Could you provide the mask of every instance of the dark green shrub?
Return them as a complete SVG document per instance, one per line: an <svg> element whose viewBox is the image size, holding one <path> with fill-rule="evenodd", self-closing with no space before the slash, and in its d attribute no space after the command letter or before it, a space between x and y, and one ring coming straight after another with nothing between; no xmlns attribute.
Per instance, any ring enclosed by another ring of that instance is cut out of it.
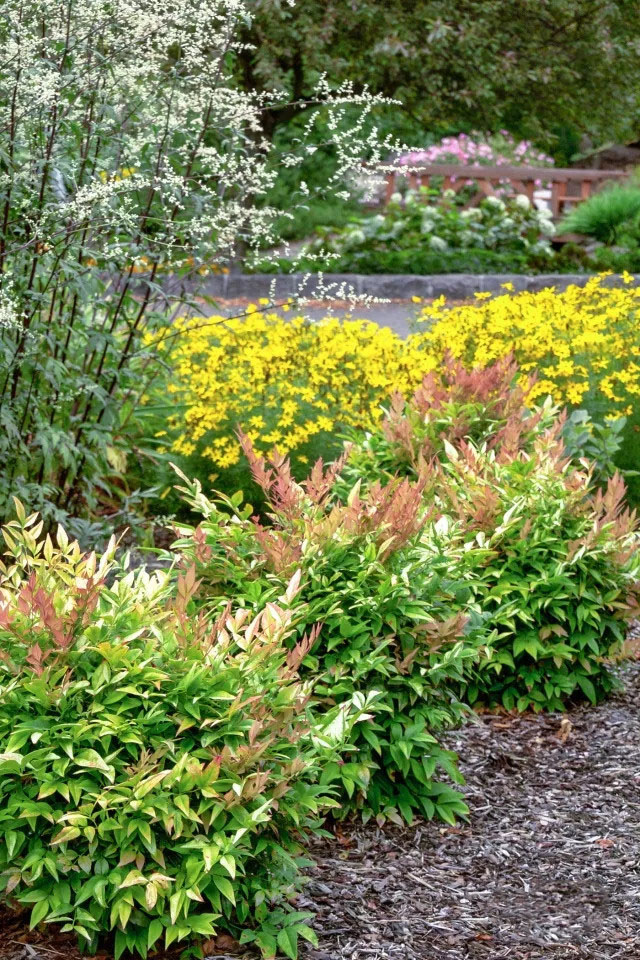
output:
<svg viewBox="0 0 640 960"><path fill-rule="evenodd" d="M307 647L286 646L295 584L288 587L282 606L273 601L254 619L227 606L212 624L190 609L198 586L190 569L170 591L166 574L132 573L106 586L109 560L86 556L60 532L57 546L38 540L40 524L19 509L19 520L4 530L7 557L0 584L0 896L31 908L31 925L56 922L94 950L101 934L112 934L115 960L128 950L140 955L179 942L195 944L220 929L258 945L268 957L278 949L294 958L298 937L314 940L304 915L287 902L300 883L301 837L321 830L322 811L335 804L326 788L318 785L321 765L336 758L332 743L349 734L348 707L311 716L307 706L310 686L299 682L294 669Z"/></svg>
<svg viewBox="0 0 640 960"><path fill-rule="evenodd" d="M250 517L251 507L239 509L240 498L214 503L205 498L198 483L189 483L184 490L187 501L205 517L196 529L181 527L184 537L174 545L196 568L213 612L230 598L257 611L280 594L290 577L298 571L301 580L294 620L300 637L312 622L323 624L301 667L302 674L319 677L315 695L330 705L375 691L381 694L371 721L358 725L354 749L342 763L325 768L322 782L338 782L344 792L344 811L355 809L367 817L411 819L414 810L452 822L467 810L458 793L436 777L439 771L460 782L454 755L440 747L432 734L459 720L464 710L453 690L460 687L467 665L476 657L479 638L465 614L452 614L452 605L470 590L450 577L446 555L427 554L420 545L422 481L374 485L362 497L356 484L343 505L336 502L334 488L342 464L338 462L323 472L321 461L300 486L291 479L288 462L279 457L266 464L245 445L255 476L269 504L269 527ZM473 614L473 627L482 619Z"/></svg>

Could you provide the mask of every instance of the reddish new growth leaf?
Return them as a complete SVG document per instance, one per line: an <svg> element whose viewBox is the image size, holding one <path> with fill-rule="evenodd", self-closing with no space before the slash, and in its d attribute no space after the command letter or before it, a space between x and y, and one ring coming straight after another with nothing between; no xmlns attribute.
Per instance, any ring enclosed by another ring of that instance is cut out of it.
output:
<svg viewBox="0 0 640 960"><path fill-rule="evenodd" d="M384 551L385 555L400 548L421 530L425 523L428 515L422 508L423 491L427 480L423 477L416 482L395 479L383 487L379 482L373 483L363 500L357 492L345 510L343 524L346 529L359 534L376 533L379 543L389 541Z"/></svg>
<svg viewBox="0 0 640 960"><path fill-rule="evenodd" d="M634 530L637 524L636 511L630 511L625 502L626 494L626 484L618 471L608 480L605 490L598 489L594 495L593 500L594 511L598 519L599 528L609 524L614 524L614 536L621 536Z"/></svg>
<svg viewBox="0 0 640 960"><path fill-rule="evenodd" d="M528 382L526 390L514 385L518 367L512 355L484 368L467 369L449 354L445 358L443 367L437 374L431 373L425 377L421 386L416 391L411 402L413 407L423 416L432 410L440 411L449 403L471 403L476 404L489 411L492 417L507 418L522 407L527 393L534 383Z"/></svg>
<svg viewBox="0 0 640 960"><path fill-rule="evenodd" d="M26 662L34 671L38 676L42 674L44 669L44 662L50 654L50 650L44 651L37 642L30 647L26 658Z"/></svg>
<svg viewBox="0 0 640 960"><path fill-rule="evenodd" d="M302 493L302 489L294 480L291 473L289 460L276 449L271 454L268 467L264 457L257 456L250 441L242 430L238 430L238 438L249 463L252 475L255 481L265 493L275 510L287 517L294 517L299 510Z"/></svg>
<svg viewBox="0 0 640 960"><path fill-rule="evenodd" d="M206 533L200 524L194 531L193 535L194 553L194 557L198 563L205 563L211 559L212 553L211 547L206 543Z"/></svg>
<svg viewBox="0 0 640 960"><path fill-rule="evenodd" d="M524 388L516 384L517 365L510 356L488 367L469 370L448 355L441 370L427 375L407 404L399 393L392 398L391 406L382 425L383 434L401 459L406 457L414 468L422 461L428 462L437 456L444 439L455 444L470 436L477 424L495 424L489 443L506 458L512 458L521 449L524 439L530 437L540 421L541 413L529 415L525 408L526 397L535 380L529 380Z"/></svg>
<svg viewBox="0 0 640 960"><path fill-rule="evenodd" d="M315 624L312 628L309 633L304 635L301 641L292 649L288 652L286 660L288 671L291 676L296 674L302 662L307 655L313 648L318 638L322 628L322 624Z"/></svg>
<svg viewBox="0 0 640 960"><path fill-rule="evenodd" d="M341 456L324 470L322 457L316 461L309 476L302 484L307 494L313 502L319 505L324 502L331 492L337 478L341 473L349 454L350 447L347 447Z"/></svg>
<svg viewBox="0 0 640 960"><path fill-rule="evenodd" d="M255 520L254 529L254 535L270 568L276 573L280 573L299 563L302 553L301 543L292 536L281 529L272 529L264 527L261 523Z"/></svg>

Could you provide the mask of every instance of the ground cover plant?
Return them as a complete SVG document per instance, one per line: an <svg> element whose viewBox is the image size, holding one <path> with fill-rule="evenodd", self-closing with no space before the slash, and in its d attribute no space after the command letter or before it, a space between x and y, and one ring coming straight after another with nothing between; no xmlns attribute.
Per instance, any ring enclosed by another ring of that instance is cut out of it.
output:
<svg viewBox="0 0 640 960"><path fill-rule="evenodd" d="M85 554L59 530L57 542L41 538L42 522L16 504L18 519L5 527L0 597L0 897L30 910L30 925L55 924L74 933L92 951L101 941L110 944L114 957L165 949L178 942L193 948L222 929L272 956L278 951L295 958L299 936L314 941L307 915L289 903L299 885L304 836L320 832L324 813L335 803L328 788L318 783L322 767L338 757L336 749L359 713L347 705L309 712L310 683L297 680L296 668L307 647L285 644L292 631L290 605L297 587L288 583L280 602L274 595L257 616L226 604L213 622L191 609L199 586L189 569L172 585L165 572L148 575L144 570L113 578L111 550L100 558Z"/></svg>
<svg viewBox="0 0 640 960"><path fill-rule="evenodd" d="M188 483L182 489L193 509L204 516L197 528L179 525L182 535L173 548L193 564L213 614L230 598L256 611L280 594L294 571L300 580L298 600L304 606L292 615L300 636L313 621L322 624L319 634L312 632L300 673L319 677L314 693L324 703L332 704L377 692L372 721L359 725L344 763L327 765L321 781L340 784L343 812L356 811L365 818L411 820L414 812L452 822L467 810L458 793L445 780L459 781L455 756L439 746L434 734L461 719L464 709L455 693L484 638L481 615L452 610L467 587L450 576L445 549L439 553L421 548L418 536L427 519L420 505L424 480L373 484L362 497L356 484L342 505L333 494L343 461L324 469L320 460L300 485L293 480L287 460L278 456L267 462L254 454L246 437L243 444L267 501L268 522L251 516L252 506L241 507L241 496L215 502L205 497L198 483Z"/></svg>
<svg viewBox="0 0 640 960"><path fill-rule="evenodd" d="M528 409L537 384L517 385L514 365L504 362L470 372L450 360L443 371L429 376L408 403L399 396L379 429L356 438L345 476L348 485L358 475L364 483L379 482L391 475L418 476L427 459L439 465L424 496L443 514L423 542L449 545L453 577L464 571L473 599L468 601L489 615L486 627L493 630L488 656L480 658L463 694L469 699L512 709L561 709L567 700L582 695L594 702L611 689L613 681L605 661L620 652L628 621L637 614L640 561L635 515L624 506L625 486L617 472L596 490L592 465L584 459L572 463L562 443L563 420L549 402L539 409Z"/></svg>

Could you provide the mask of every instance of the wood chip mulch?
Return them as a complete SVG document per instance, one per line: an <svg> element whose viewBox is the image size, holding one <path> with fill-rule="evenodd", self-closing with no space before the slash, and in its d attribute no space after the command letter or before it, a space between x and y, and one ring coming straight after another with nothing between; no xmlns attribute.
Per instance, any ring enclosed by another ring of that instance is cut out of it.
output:
<svg viewBox="0 0 640 960"><path fill-rule="evenodd" d="M314 926L320 935L320 948L305 951L305 960L640 960L640 661L623 668L625 690L596 708L581 707L562 715L509 717L485 715L450 737L450 746L459 752L467 783L464 789L471 812L469 825L455 828L422 823L411 829L378 829L372 824L344 831L339 853L334 842L314 849L317 864L303 904L318 912Z"/></svg>
<svg viewBox="0 0 640 960"><path fill-rule="evenodd" d="M471 811L470 823L453 828L423 821L410 828L379 828L374 824L340 827L336 841L316 844L313 853L318 863L298 907L315 910L319 948L303 947L300 960L640 960L640 664L638 660L623 667L624 690L596 708L580 707L563 715L517 717L488 715L449 736L449 745L459 752L467 782L465 792ZM0 960L80 960L70 940L51 931L29 933L15 915L0 913ZM214 947L210 957L223 960L232 954Z"/></svg>

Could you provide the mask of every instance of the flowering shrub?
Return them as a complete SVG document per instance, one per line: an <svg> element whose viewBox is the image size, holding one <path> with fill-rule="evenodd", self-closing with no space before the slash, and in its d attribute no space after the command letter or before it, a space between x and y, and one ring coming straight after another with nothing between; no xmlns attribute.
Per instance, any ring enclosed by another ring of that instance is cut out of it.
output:
<svg viewBox="0 0 640 960"><path fill-rule="evenodd" d="M536 148L527 140L517 142L506 130L501 130L499 134L487 137L477 133L469 135L463 133L456 136L445 137L438 143L426 148L401 155L397 162L402 165L437 164L484 165L490 166L509 165L540 166L552 166L554 162L552 158Z"/></svg>
<svg viewBox="0 0 640 960"><path fill-rule="evenodd" d="M360 259L379 253L383 256L394 250L424 250L440 254L450 251L470 251L490 250L499 253L519 253L531 258L543 255L551 259L552 253L548 239L555 231L549 212L545 209L539 210L523 195L512 197L487 197L471 208L463 209L465 197L448 189L442 194L426 188L401 194L394 194L384 213L357 220L351 225L333 234L326 230L302 252L303 264L312 269L313 258L325 252L332 257L331 270L358 271ZM308 265L304 260L305 252L310 257Z"/></svg>
<svg viewBox="0 0 640 960"><path fill-rule="evenodd" d="M443 372L429 376L408 404L397 398L380 428L355 440L345 477L351 482L359 475L364 485L384 481L391 474L419 477L427 460L438 465L424 489L425 502L443 516L425 527L422 544L438 554L446 548L451 579L467 581L470 593L458 610L467 613L475 608L487 614L488 655L478 659L473 680L465 686L464 694L470 701L497 702L508 708L560 709L564 701L581 693L594 701L610 689L613 681L602 660L615 654L624 636L624 623L636 614L640 560L634 516L623 508L624 485L617 474L609 480L604 491L592 492L592 468L583 460L573 467L559 438L564 423L548 401L541 409L526 410L536 385L516 386L514 365L503 362L485 370L468 371L449 360Z"/></svg>
<svg viewBox="0 0 640 960"><path fill-rule="evenodd" d="M425 480L372 484L363 496L355 485L343 505L336 501L335 490L343 460L324 470L320 460L300 486L292 480L288 462L279 456L267 463L254 455L246 438L244 443L257 482L263 487L270 512L268 527L250 516L251 507L240 509L240 496L217 505L204 497L198 483L189 483L184 491L190 505L205 517L197 528L181 527L184 537L174 545L195 568L215 613L230 598L257 611L281 594L293 571L299 571L301 579L293 616L300 637L312 623L322 623L321 632L310 634L310 645L300 672L319 678L314 693L329 705L378 692L372 720L358 725L353 748L343 762L326 767L321 782L339 782L344 796L343 810L356 809L366 818L411 820L414 810L452 822L467 810L458 793L437 778L439 771L460 782L454 755L440 747L433 734L460 719L463 709L452 690L459 686L482 638L481 617L452 611L452 600L468 589L449 575L446 551L426 553L417 540L425 521L420 501Z"/></svg>
<svg viewBox="0 0 640 960"><path fill-rule="evenodd" d="M189 569L171 586L166 574L131 573L106 586L110 557L84 556L60 529L57 542L38 539L43 525L18 508L18 520L4 529L5 557L0 583L0 896L31 909L31 925L56 922L94 950L101 934L111 934L115 957L165 948L187 939L192 945L222 929L256 944L270 957L277 949L294 958L299 936L314 941L304 915L287 904L298 885L302 837L320 831L323 811L336 804L327 788L317 785L321 766L336 759L335 745L350 734L350 706L308 712L309 683L300 684L295 671L307 645L286 644L293 628L287 607L296 591L289 584L280 603L275 595L257 616L225 606L213 624L192 609L198 585Z"/></svg>
<svg viewBox="0 0 640 960"><path fill-rule="evenodd" d="M11 514L13 493L39 508L48 522L92 509L119 495L128 452L141 433L136 418L140 395L159 369L156 357L142 348L142 335L193 294L202 273L228 270L241 248L253 249L278 243L278 225L309 201L311 191L302 177L284 212L267 199L282 168L299 174L321 140L334 159L317 189L327 204L344 190L344 179L368 155L376 165L396 141L381 143L365 118L372 107L388 101L344 83L333 89L325 77L305 92L305 119L293 141L270 143L262 128L267 111L293 105L284 91L261 94L240 87L237 80L237 60L244 50L255 4L237 0L140 0L113 8L101 0L62 4L54 0L4 0L0 20L0 45L6 54L0 74L0 127L3 132L0 252L0 518ZM159 288L159 273L174 272Z"/></svg>
<svg viewBox="0 0 640 960"><path fill-rule="evenodd" d="M640 394L640 335L636 312L640 303L640 288L630 284L631 275L623 275L627 285L619 288L604 288L601 277L592 278L582 287L571 285L561 294L552 287L536 293L506 294L494 297L486 293L484 301L476 305L447 308L443 300L424 307L418 319L430 327L417 339L429 354L441 358L448 352L468 367L483 367L498 359L513 355L525 377L536 370L539 379L528 395L530 403L549 394L559 404L582 405L609 413L630 414L635 397Z"/></svg>
<svg viewBox="0 0 640 960"><path fill-rule="evenodd" d="M158 334L172 366L171 378L161 389L170 393L176 405L169 413L165 432L174 452L189 456L197 451L221 471L239 462L241 451L235 432L241 426L259 453L266 453L276 446L285 454L295 450L302 463L313 440L335 443L335 434L349 426L369 426L381 417L380 405L395 389L410 393L434 364L428 355L372 321L329 319L313 323L298 315L289 319L254 309L247 318L223 323L223 318L182 318Z"/></svg>

